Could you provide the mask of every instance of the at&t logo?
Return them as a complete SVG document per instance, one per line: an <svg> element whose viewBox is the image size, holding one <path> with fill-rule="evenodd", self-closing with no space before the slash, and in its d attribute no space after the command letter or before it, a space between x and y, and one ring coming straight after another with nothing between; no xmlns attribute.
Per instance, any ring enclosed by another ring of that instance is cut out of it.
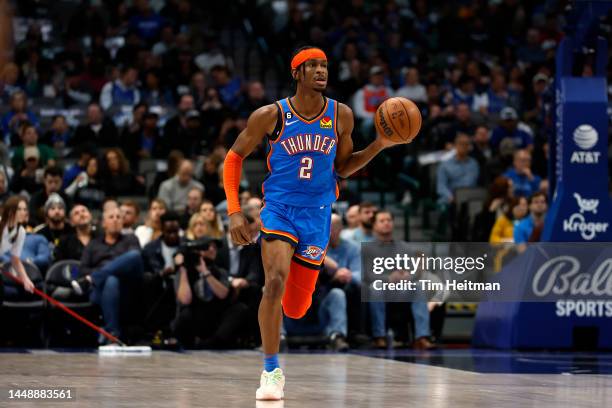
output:
<svg viewBox="0 0 612 408"><path fill-rule="evenodd" d="M583 124L576 128L573 133L573 139L575 143L582 151L573 151L570 162L572 163L589 164L595 164L599 162L601 152L586 151L593 148L598 143L598 133L590 124Z"/></svg>

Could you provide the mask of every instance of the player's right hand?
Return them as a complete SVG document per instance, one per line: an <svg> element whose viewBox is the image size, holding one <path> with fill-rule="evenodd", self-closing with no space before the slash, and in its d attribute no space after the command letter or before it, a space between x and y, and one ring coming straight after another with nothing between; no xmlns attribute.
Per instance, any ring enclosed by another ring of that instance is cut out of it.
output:
<svg viewBox="0 0 612 408"><path fill-rule="evenodd" d="M251 234L249 229L249 225L244 215L240 211L230 215L229 227L231 238L234 244L239 245L247 245L252 243Z"/></svg>

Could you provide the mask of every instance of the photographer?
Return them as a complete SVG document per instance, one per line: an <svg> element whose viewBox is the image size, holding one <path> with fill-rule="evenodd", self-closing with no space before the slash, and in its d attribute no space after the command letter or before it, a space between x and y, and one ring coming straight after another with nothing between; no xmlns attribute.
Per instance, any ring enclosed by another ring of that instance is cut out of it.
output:
<svg viewBox="0 0 612 408"><path fill-rule="evenodd" d="M175 335L186 347L217 348L225 347L235 341L237 333L245 326L248 307L242 303L230 304L228 295L230 291L227 271L217 266L215 262L220 241L207 237L182 245L174 259L175 265L179 274L179 280L176 296L179 306L178 315L173 324Z"/></svg>
<svg viewBox="0 0 612 408"><path fill-rule="evenodd" d="M147 244L144 248L142 254L144 269L144 290L146 311L145 316L145 327L152 332L160 330L164 333L168 332L176 311L176 301L174 291L175 276L177 269L174 264L174 257L178 250L180 242L180 218L177 213L170 211L165 213L160 217L161 229L161 236Z"/></svg>

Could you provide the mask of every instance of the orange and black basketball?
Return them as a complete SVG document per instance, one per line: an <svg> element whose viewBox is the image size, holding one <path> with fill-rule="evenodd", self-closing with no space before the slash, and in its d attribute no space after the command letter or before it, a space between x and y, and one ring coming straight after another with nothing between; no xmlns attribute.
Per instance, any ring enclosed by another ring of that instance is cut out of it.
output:
<svg viewBox="0 0 612 408"><path fill-rule="evenodd" d="M422 122L422 118L419 109L415 103L403 97L394 97L388 99L379 106L376 112L375 119L375 126L378 133L396 142L403 143L409 143L419 132Z"/></svg>

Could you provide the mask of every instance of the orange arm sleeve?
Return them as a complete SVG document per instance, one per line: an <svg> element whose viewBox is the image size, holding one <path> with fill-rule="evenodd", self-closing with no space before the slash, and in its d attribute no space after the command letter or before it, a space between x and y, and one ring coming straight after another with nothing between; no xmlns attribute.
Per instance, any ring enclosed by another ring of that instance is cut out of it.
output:
<svg viewBox="0 0 612 408"><path fill-rule="evenodd" d="M223 183L227 201L228 215L241 211L239 196L239 188L242 169L242 164L243 158L232 150L229 150L224 162L223 173Z"/></svg>

